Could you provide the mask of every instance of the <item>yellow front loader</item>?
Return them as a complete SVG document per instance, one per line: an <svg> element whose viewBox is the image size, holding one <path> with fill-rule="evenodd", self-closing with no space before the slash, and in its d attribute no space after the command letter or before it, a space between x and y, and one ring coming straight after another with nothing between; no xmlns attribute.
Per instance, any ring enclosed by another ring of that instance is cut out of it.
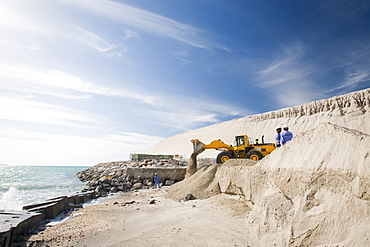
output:
<svg viewBox="0 0 370 247"><path fill-rule="evenodd" d="M196 156L202 152L206 149L215 149L221 151L218 155L216 159L216 163L223 163L227 160L232 159L241 159L239 158L255 160L257 161L261 159L272 152L275 148L275 143L264 143L263 136L262 137L262 143L258 143L258 138L255 143L251 143L247 135L241 135L235 137L234 145L230 145L226 144L219 139L213 141L207 145L201 142L197 139L190 140L193 144L194 150L192 156Z"/></svg>

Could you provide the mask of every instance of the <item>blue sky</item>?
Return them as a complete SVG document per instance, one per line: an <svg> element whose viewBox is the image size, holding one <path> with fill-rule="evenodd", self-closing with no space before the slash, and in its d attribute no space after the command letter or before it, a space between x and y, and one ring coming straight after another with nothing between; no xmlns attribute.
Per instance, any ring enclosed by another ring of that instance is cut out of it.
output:
<svg viewBox="0 0 370 247"><path fill-rule="evenodd" d="M93 165L100 162L128 159L128 153L141 152L163 139L179 133L220 122L300 104L370 87L370 1L351 0L297 1L231 0L206 1L202 0L173 1L165 0L93 0L32 0L3 0L0 9L0 163L19 165Z"/></svg>

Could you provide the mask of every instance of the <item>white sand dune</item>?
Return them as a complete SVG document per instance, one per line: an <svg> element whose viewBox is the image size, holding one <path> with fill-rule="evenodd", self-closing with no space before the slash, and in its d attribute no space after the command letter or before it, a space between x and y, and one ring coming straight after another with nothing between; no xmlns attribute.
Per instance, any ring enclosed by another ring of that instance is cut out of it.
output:
<svg viewBox="0 0 370 247"><path fill-rule="evenodd" d="M194 130L182 133L168 138L164 140L145 151L145 153L158 154L178 154L188 158L193 150L191 139L198 139L207 144L213 140L220 139L228 144L233 144L235 135L246 134L253 140L260 139L264 134L265 142L273 142L273 138L275 134L275 127L288 124L292 132L296 135L300 133L317 127L320 123L327 122L365 133L370 134L370 89L363 90L327 99L312 102L301 105L270 112L249 116L220 123ZM216 157L218 151L212 150L207 150L198 157Z"/></svg>

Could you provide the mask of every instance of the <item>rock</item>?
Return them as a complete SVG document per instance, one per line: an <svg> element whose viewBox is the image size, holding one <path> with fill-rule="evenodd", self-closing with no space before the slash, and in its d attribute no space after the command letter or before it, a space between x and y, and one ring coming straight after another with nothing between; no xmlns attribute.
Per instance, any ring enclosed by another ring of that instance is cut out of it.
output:
<svg viewBox="0 0 370 247"><path fill-rule="evenodd" d="M183 200L186 201L198 199L190 193L186 195Z"/></svg>
<svg viewBox="0 0 370 247"><path fill-rule="evenodd" d="M105 191L101 191L100 193L99 191L99 196L103 197L107 197L108 195L109 194Z"/></svg>
<svg viewBox="0 0 370 247"><path fill-rule="evenodd" d="M85 182L88 187L83 189L83 192L95 191L97 197L101 196L104 197L111 193L115 193L119 191L126 191L132 189L136 190L145 188L148 189L153 187L152 175L144 177L136 176L138 177L128 177L130 176L127 172L127 168L132 167L141 167L141 169L145 169L149 167L156 167L160 168L169 167L180 167L185 165L187 161L167 160L163 159L159 160L147 159L139 162L135 161L123 161L100 163L76 174L76 175L81 181ZM173 184L174 182L169 180L163 183L168 186ZM162 180L165 181L165 176Z"/></svg>
<svg viewBox="0 0 370 247"><path fill-rule="evenodd" d="M143 184L141 183L135 183L132 187L132 189L142 189L143 188Z"/></svg>
<svg viewBox="0 0 370 247"><path fill-rule="evenodd" d="M139 175L138 178L134 179L133 181L134 185L136 183L143 183L143 181Z"/></svg>
<svg viewBox="0 0 370 247"><path fill-rule="evenodd" d="M170 186L174 184L175 182L171 180L166 180L165 182L165 186Z"/></svg>
<svg viewBox="0 0 370 247"><path fill-rule="evenodd" d="M131 189L132 188L132 184L130 182L126 182L128 183L124 184L124 189Z"/></svg>
<svg viewBox="0 0 370 247"><path fill-rule="evenodd" d="M124 203L121 204L121 206L124 206L135 203L134 199L133 201L128 201Z"/></svg>
<svg viewBox="0 0 370 247"><path fill-rule="evenodd" d="M143 182L144 185L149 185L147 184L151 182L151 179L144 179Z"/></svg>
<svg viewBox="0 0 370 247"><path fill-rule="evenodd" d="M155 199L151 199L153 200L150 200L149 204L156 204L156 200Z"/></svg>

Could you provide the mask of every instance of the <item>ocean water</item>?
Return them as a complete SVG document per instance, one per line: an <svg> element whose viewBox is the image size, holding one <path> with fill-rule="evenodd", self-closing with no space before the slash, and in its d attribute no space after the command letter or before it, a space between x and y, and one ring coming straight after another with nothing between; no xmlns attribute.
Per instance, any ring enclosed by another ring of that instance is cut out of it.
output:
<svg viewBox="0 0 370 247"><path fill-rule="evenodd" d="M55 197L67 195L67 196L82 190L85 186L85 184L79 181L77 177L75 176L77 172L87 169L89 167L63 166L16 166L0 165L0 210L22 210L23 206L44 201Z"/></svg>

